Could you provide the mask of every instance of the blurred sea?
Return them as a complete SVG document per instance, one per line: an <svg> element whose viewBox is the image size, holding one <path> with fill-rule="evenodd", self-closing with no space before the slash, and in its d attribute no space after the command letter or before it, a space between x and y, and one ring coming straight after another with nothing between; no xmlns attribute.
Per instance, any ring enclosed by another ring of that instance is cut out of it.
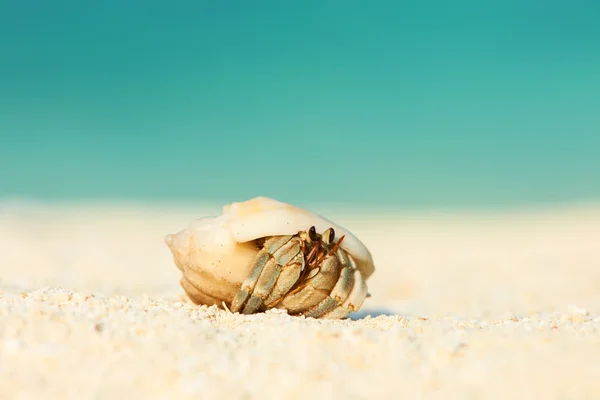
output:
<svg viewBox="0 0 600 400"><path fill-rule="evenodd" d="M297 203L365 204L384 207L483 207L598 200L600 196L600 2L588 1L338 1L145 1L47 2L0 0L0 198L29 198L41 200L235 201L262 194Z"/></svg>

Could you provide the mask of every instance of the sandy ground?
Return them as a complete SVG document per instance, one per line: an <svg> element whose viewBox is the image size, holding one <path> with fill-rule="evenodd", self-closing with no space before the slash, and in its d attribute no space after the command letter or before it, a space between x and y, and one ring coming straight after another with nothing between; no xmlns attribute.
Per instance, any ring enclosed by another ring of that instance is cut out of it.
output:
<svg viewBox="0 0 600 400"><path fill-rule="evenodd" d="M353 318L334 322L306 319L275 312L244 317L212 308L194 307L182 301L178 275L162 237L184 227L194 218L213 213L218 209L143 208L132 204L118 207L24 207L13 204L0 207L0 399L110 399L127 398L168 399L295 399L306 398L367 399L600 399L600 206L497 213L352 214L347 212L321 212L354 231L371 249L378 268L368 285L372 296Z"/></svg>

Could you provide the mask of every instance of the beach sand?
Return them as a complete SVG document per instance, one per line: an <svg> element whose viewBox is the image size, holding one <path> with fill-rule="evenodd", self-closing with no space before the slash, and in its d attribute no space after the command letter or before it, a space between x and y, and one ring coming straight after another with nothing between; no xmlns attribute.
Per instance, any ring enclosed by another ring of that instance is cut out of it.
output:
<svg viewBox="0 0 600 400"><path fill-rule="evenodd" d="M0 207L0 398L5 399L231 399L402 399L600 399L600 207L584 206L482 213L352 213L342 211L322 213L350 229L370 247L378 269L368 283L371 296L350 320L326 321L292 317L280 312L242 316L185 302L178 282L180 276L163 241L164 235L184 228L192 219L217 212L218 208L145 207L132 204L116 206L49 206L8 204Z"/></svg>

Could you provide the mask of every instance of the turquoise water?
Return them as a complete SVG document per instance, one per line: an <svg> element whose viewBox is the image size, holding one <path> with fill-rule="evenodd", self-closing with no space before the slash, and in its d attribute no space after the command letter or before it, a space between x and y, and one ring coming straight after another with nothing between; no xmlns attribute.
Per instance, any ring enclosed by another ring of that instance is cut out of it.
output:
<svg viewBox="0 0 600 400"><path fill-rule="evenodd" d="M600 3L592 1L492 1L488 2L398 1L197 1L159 2L155 1L37 2L2 0L0 12L0 197L29 197L41 199L235 200L263 194L290 201L383 204L401 207L529 204L600 199Z"/></svg>

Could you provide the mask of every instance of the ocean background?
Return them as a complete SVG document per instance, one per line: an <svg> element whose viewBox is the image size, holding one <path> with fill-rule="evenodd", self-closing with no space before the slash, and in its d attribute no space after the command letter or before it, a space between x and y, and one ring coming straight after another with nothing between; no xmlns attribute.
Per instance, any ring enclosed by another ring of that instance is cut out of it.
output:
<svg viewBox="0 0 600 400"><path fill-rule="evenodd" d="M232 202L262 194L298 204L321 203L402 209L413 208L506 207L600 200L600 3L595 1L304 1L64 1L0 0L0 200L23 199L38 201Z"/></svg>

